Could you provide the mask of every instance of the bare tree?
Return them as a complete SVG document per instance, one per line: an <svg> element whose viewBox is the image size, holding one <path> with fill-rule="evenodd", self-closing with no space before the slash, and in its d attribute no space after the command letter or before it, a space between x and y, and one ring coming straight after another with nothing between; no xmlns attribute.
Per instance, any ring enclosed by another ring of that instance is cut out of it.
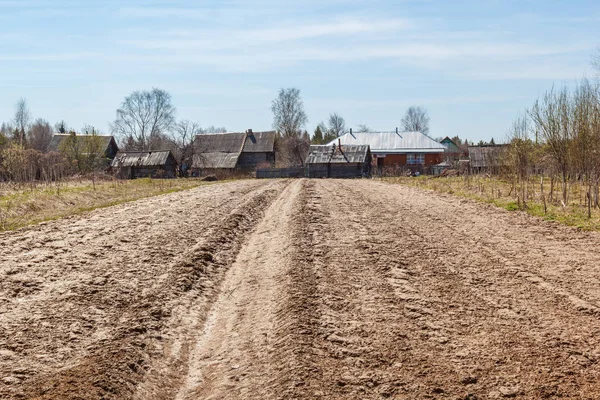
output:
<svg viewBox="0 0 600 400"><path fill-rule="evenodd" d="M195 151L194 146L195 136L201 133L202 130L199 123L187 120L181 120L176 123L173 129L172 136L173 143L176 151L174 153L179 162L180 174L184 176L187 169L191 167Z"/></svg>
<svg viewBox="0 0 600 400"><path fill-rule="evenodd" d="M22 98L16 103L15 110L14 122L15 126L15 141L19 143L21 146L25 145L26 138L25 135L31 119L31 114L28 107L26 98Z"/></svg>
<svg viewBox="0 0 600 400"><path fill-rule="evenodd" d="M304 108L299 89L295 88L289 88L280 90L277 98L272 101L271 109L273 113L274 117L273 127L278 131L281 136L286 137L300 137L302 134L302 128L308 121Z"/></svg>
<svg viewBox="0 0 600 400"><path fill-rule="evenodd" d="M278 166L285 167L300 166L304 166L304 162L310 147L310 140L307 133L303 132L298 136L278 137L275 144L276 159Z"/></svg>
<svg viewBox="0 0 600 400"><path fill-rule="evenodd" d="M565 206L568 204L568 179L570 167L570 148L572 144L569 135L569 97L567 89L557 92L553 89L546 93L542 101L536 101L530 113L531 117L546 143L555 166L562 178L562 199Z"/></svg>
<svg viewBox="0 0 600 400"><path fill-rule="evenodd" d="M430 134L429 133L429 126L430 118L425 108L418 106L412 106L408 108L405 117L401 120L401 124L404 131L409 132L420 132L426 135Z"/></svg>
<svg viewBox="0 0 600 400"><path fill-rule="evenodd" d="M202 134L219 133L226 133L227 131L228 130L224 127L216 127L212 125L211 125L206 128L199 128L198 130L198 134Z"/></svg>
<svg viewBox="0 0 600 400"><path fill-rule="evenodd" d="M176 109L171 102L171 97L169 93L160 89L155 88L150 91L136 91L126 97L120 108L117 111L117 116L112 126L113 133L120 135L125 143L133 146L138 150L150 150L153 141L156 143L159 136L169 132L174 122L174 118Z"/></svg>
<svg viewBox="0 0 600 400"><path fill-rule="evenodd" d="M330 114L328 122L329 126L329 133L336 138L342 135L345 131L345 121L339 114L335 113L331 114Z"/></svg>
<svg viewBox="0 0 600 400"><path fill-rule="evenodd" d="M94 127L90 125L86 125L81 129L82 135L78 135L74 132L70 132L68 137L60 143L59 151L71 164L75 168L82 174L93 173L93 179L96 172L107 168L107 162L103 142L100 136L100 132Z"/></svg>
<svg viewBox="0 0 600 400"><path fill-rule="evenodd" d="M61 120L54 125L54 128L57 133L64 134L68 133L70 130L67 124L64 120Z"/></svg>
<svg viewBox="0 0 600 400"><path fill-rule="evenodd" d="M358 128L357 130L358 132L362 132L367 133L372 132L372 129L366 124L358 124L357 127Z"/></svg>
<svg viewBox="0 0 600 400"><path fill-rule="evenodd" d="M41 118L38 118L31 126L28 132L28 140L30 147L41 152L46 152L51 141L53 136L52 129L48 121Z"/></svg>
<svg viewBox="0 0 600 400"><path fill-rule="evenodd" d="M8 145L11 136L14 131L14 129L10 123L5 123L3 122L0 126L0 147L4 147L4 146Z"/></svg>

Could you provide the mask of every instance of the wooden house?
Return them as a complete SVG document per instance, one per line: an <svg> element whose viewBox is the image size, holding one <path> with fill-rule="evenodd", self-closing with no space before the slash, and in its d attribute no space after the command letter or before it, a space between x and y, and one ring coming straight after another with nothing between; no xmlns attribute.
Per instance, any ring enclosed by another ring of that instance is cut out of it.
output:
<svg viewBox="0 0 600 400"><path fill-rule="evenodd" d="M162 151L129 151L118 152L111 164L111 168L117 177L123 179L132 179L149 177L154 178L175 178L177 175L177 162L170 150Z"/></svg>
<svg viewBox="0 0 600 400"><path fill-rule="evenodd" d="M340 145L338 141L338 144L326 145L314 145L310 146L309 153L305 163L307 170L307 176L311 178L357 178L370 175L372 159L370 149L368 145Z"/></svg>
<svg viewBox="0 0 600 400"><path fill-rule="evenodd" d="M218 171L253 171L258 165L275 164L275 155L274 146L276 135L276 131L256 132L249 130L247 132L237 133L203 134L196 136L194 144L195 151L192 168L193 174L200 174Z"/></svg>

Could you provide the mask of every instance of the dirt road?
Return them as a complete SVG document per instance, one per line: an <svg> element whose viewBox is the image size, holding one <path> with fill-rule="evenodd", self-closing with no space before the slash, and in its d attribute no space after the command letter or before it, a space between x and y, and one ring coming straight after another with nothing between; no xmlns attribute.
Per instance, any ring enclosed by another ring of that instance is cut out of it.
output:
<svg viewBox="0 0 600 400"><path fill-rule="evenodd" d="M48 223L17 232L0 234L0 398L79 399L330 399L395 398L401 399L576 398L600 398L600 273L599 234L578 231L457 198L369 180L282 180L278 181L242 181L213 185L96 211L88 215Z"/></svg>

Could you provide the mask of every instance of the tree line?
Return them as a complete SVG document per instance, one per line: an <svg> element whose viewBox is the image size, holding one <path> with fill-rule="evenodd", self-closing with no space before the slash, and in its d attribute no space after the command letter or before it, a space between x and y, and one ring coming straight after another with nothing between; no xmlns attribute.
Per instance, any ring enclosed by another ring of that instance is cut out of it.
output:
<svg viewBox="0 0 600 400"><path fill-rule="evenodd" d="M25 99L20 99L15 106L14 115L11 120L0 125L0 180L21 182L38 180L53 181L76 174L86 175L106 170L108 163L102 138L105 134L91 125L86 125L77 131L62 120L53 125L43 118L34 119ZM110 133L116 137L122 150L134 151L161 150L171 150L181 165L191 165L193 154L193 143L196 135L211 132L225 132L226 128L210 126L203 129L199 123L188 120L176 120L176 110L172 103L170 94L164 90L153 89L149 91L136 91L126 97L116 113L116 118L110 125ZM51 148L51 142L55 133L69 135L57 148Z"/></svg>
<svg viewBox="0 0 600 400"><path fill-rule="evenodd" d="M106 169L107 165L101 138L104 134L93 126L87 125L77 131L62 120L52 125L45 119L39 118L34 120L25 98L16 103L13 120L0 124L0 179L13 181L54 180L73 174L86 174ZM191 166L194 154L200 150L195 149L195 138L198 134L227 132L225 128L212 126L203 129L199 122L176 118L176 109L168 92L157 88L150 90L138 90L125 97L116 111L116 117L110 124L110 133L117 138L120 149L128 151L171 150L181 166ZM305 128L308 121L300 91L296 88L281 89L271 104L274 128L278 133L276 149L278 163L283 166L302 165L310 144L326 144L349 131L344 118L335 112L330 114L327 125L319 123L311 136ZM420 131L428 135L430 118L423 107L411 106L401 121L403 131ZM54 133L70 135L58 148L49 148ZM366 124L360 124L357 131L366 132L372 131Z"/></svg>

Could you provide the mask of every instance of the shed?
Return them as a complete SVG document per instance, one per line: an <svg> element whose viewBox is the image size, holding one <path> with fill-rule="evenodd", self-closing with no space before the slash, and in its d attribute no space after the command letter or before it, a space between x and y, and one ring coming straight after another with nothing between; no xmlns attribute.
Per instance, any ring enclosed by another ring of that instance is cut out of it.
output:
<svg viewBox="0 0 600 400"><path fill-rule="evenodd" d="M175 157L168 149L162 151L146 151L142 152L136 151L118 152L113 161L111 167L116 176L122 179L131 179L148 177L157 178L176 178L177 164Z"/></svg>
<svg viewBox="0 0 600 400"><path fill-rule="evenodd" d="M339 145L339 143L330 145L311 145L309 151L306 161L307 171L308 177L315 178L356 178L370 175L372 158L369 145Z"/></svg>

